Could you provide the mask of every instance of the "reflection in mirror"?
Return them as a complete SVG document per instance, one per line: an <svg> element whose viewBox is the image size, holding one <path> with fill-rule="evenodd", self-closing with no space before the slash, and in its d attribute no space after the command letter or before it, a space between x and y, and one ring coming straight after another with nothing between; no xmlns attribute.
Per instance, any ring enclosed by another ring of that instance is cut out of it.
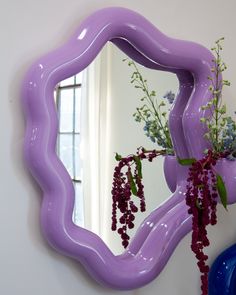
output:
<svg viewBox="0 0 236 295"><path fill-rule="evenodd" d="M55 89L55 99L58 113L59 122L57 144L57 154L65 166L73 182L75 191L76 202L81 205L75 206L73 214L73 221L80 226L84 226L83 200L82 183L82 165L80 148L81 134L81 94L83 75L83 71L77 75L60 82Z"/></svg>
<svg viewBox="0 0 236 295"><path fill-rule="evenodd" d="M59 83L55 90L55 99L58 112L59 126L57 144L57 153L65 166L73 182L75 190L75 203L73 217L74 223L84 227L98 234L115 254L123 252L119 235L111 231L111 213L112 203L111 191L113 170L116 164L115 157L116 152L124 156L135 153L137 148L142 146L149 150L159 148L145 136L142 123L135 122L133 114L143 103L139 100L143 96L139 89L135 89L129 80L133 70L122 60L127 57L112 44L108 43L89 67L82 72ZM147 208L146 212L138 214L135 221L135 227L130 234L131 238L139 225L149 213L171 195L164 178L163 169L163 158L159 158L152 163L143 163L143 179ZM178 92L178 80L174 74L166 72L160 72L138 65L141 73L147 80L150 89L156 90L158 98L162 99L167 91Z"/></svg>

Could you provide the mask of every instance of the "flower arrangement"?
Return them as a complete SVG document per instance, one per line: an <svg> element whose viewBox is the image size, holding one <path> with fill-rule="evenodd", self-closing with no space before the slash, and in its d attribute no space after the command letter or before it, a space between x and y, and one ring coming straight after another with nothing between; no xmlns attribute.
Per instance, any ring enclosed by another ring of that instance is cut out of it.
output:
<svg viewBox="0 0 236 295"><path fill-rule="evenodd" d="M134 71L131 76L131 84L133 84L135 88L141 90L142 96L140 100L143 103L141 107L137 107L133 116L136 122L144 123L143 129L147 137L154 143L161 147L161 150L147 150L142 147L137 149L136 154L123 157L116 152L116 159L119 163L115 168L113 176L112 193L112 224L111 229L118 232L121 237L122 243L125 249L128 246L130 237L128 234L128 230L134 228L135 213L139 212L139 208L142 213L146 210L146 206L142 181L142 161L147 160L150 162L159 155L173 155L174 152L169 130L167 113L165 109L167 102L170 106L173 102L175 97L174 93L170 91L165 94L161 100L157 99L156 91L152 90L150 92L146 79L143 77L134 61L128 60L128 66L132 67ZM132 199L132 195L140 200L140 205L138 208ZM120 217L117 219L117 211L120 210ZM127 61L126 59L122 61Z"/></svg>
<svg viewBox="0 0 236 295"><path fill-rule="evenodd" d="M128 61L128 65L134 68L134 71L131 77L131 84L134 84L134 87L141 90L143 95L140 100L144 103L141 107L137 107L136 111L133 115L136 121L145 123L143 129L144 129L146 136L148 136L152 142L165 149L167 154L174 154L173 145L171 139L168 123L167 112L162 108L166 106L166 102L162 99L159 103L157 97L157 92L153 90L150 91L147 82L147 80L143 77L134 61ZM175 96L174 92L168 91L163 97L170 105L173 103Z"/></svg>
<svg viewBox="0 0 236 295"><path fill-rule="evenodd" d="M198 260L197 264L201 274L201 284L202 295L208 295L208 277L209 267L206 263L208 256L204 254L204 247L208 247L210 243L207 237L207 232L206 228L209 224L214 225L218 222L216 213L217 199L219 197L223 206L227 209L227 192L223 181L220 175L216 172L215 168L216 162L223 158L231 160L235 160L235 135L236 125L232 118L226 115L226 106L222 101L222 91L225 86L230 86L230 81L221 79L221 74L228 68L221 58L222 42L225 38L221 38L215 42L215 46L211 49L214 53L215 58L212 61L213 65L211 69L213 73L213 77L208 77L211 82L209 89L212 95L212 99L204 106L202 106L202 110L210 110L210 116L199 119L206 127L207 131L204 136L210 144L211 148L203 152L206 154L202 159L197 161L193 159L190 167L186 195L186 203L189 207L188 213L192 215L192 239L191 248Z"/></svg>
<svg viewBox="0 0 236 295"><path fill-rule="evenodd" d="M192 237L191 248L198 260L197 264L201 274L201 284L202 295L208 295L208 277L209 267L206 263L208 256L204 254L204 247L209 246L206 227L210 224L214 226L217 222L216 210L218 197L223 205L227 210L227 192L222 178L217 172L215 168L217 161L223 158L230 160L236 160L236 123L226 112L226 106L222 101L222 91L225 86L230 86L230 82L221 78L222 73L228 68L221 58L222 44L224 38L220 38L211 49L215 55L212 61L212 77L207 77L211 82L210 90L212 95L211 101L201 108L211 115L200 118L200 122L206 127L205 139L210 143L210 149L204 151L204 156L201 160L191 159L177 159L179 164L189 166L189 174L187 179L186 194L186 203L189 208L188 213L192 215ZM116 159L119 163L115 168L113 179L112 196L113 200L112 215L112 231L116 230L121 236L122 244L125 248L128 246L130 238L127 231L134 227L135 214L140 209L142 213L146 207L144 195L144 188L142 182L142 161L145 159L151 162L155 158L160 155L174 155L173 147L169 130L167 113L163 108L167 103L162 99L166 99L170 105L173 103L175 96L171 91L167 92L159 103L156 97L156 91L149 91L147 80L143 78L136 64L132 61L128 61L128 65L134 69L131 79L131 83L137 88L141 90L144 95L141 99L143 105L137 108L134 117L136 121L144 123L144 131L151 141L161 147L161 150L154 149L151 151L140 147L135 154L126 157L116 154ZM139 209L134 202L132 196L138 197L140 201ZM117 217L117 210L119 210L121 215L119 219Z"/></svg>

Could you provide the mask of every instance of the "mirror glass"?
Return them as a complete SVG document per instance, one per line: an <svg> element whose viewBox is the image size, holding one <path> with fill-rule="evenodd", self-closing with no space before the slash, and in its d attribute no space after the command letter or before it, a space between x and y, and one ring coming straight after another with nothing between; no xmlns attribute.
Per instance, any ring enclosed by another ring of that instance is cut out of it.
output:
<svg viewBox="0 0 236 295"><path fill-rule="evenodd" d="M128 57L111 43L107 43L103 49L90 66L82 72L59 83L55 89L55 101L58 112L59 126L57 144L57 153L72 178L75 189L75 206L72 218L75 224L85 227L99 235L115 254L121 253L123 249L119 235L111 230L111 221L112 199L111 195L113 172L117 162L114 157L116 153L125 156L136 153L137 148L141 146L148 150L161 149L148 138L145 134L143 122L136 122L133 115L137 107L141 107L145 102L140 100L143 96L142 90L135 88L131 81L131 76L134 71L133 67L128 65L128 61L122 61ZM129 231L132 237L139 225L148 214L171 195L165 180L163 170L163 157L159 157L151 163L146 160L143 164L143 179L146 202L146 212L136 214L135 228ZM146 79L149 90L155 90L159 100L165 100L163 96L169 91L178 94L178 81L175 74L148 69L136 63L141 74ZM166 109L167 113L171 106L166 100Z"/></svg>

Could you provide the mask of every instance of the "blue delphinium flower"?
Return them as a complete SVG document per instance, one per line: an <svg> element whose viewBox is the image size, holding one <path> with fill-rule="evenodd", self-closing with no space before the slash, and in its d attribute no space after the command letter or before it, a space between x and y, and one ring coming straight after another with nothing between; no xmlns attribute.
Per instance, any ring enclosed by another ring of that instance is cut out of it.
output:
<svg viewBox="0 0 236 295"><path fill-rule="evenodd" d="M230 153L227 157L227 159L232 161L236 160L236 124L231 117L227 117L226 120L226 125L223 131L222 136L223 149L229 151Z"/></svg>
<svg viewBox="0 0 236 295"><path fill-rule="evenodd" d="M175 98L175 94L171 91L167 91L169 92L165 92L167 93L162 97L168 100L169 104L172 104Z"/></svg>
<svg viewBox="0 0 236 295"><path fill-rule="evenodd" d="M150 121L146 121L144 126L143 129L145 131L145 135L154 143L156 143L164 148L168 149L169 147L167 141L166 143L165 137L163 133L163 130L158 125L156 120L148 120Z"/></svg>
<svg viewBox="0 0 236 295"><path fill-rule="evenodd" d="M234 121L233 121L231 117L228 117L226 120L226 125L223 132L222 137L223 145L225 150L229 149L230 151L233 147L233 145L236 139L236 125Z"/></svg>
<svg viewBox="0 0 236 295"><path fill-rule="evenodd" d="M151 122L152 121L146 121L144 126L143 129L145 131L148 133L150 128Z"/></svg>

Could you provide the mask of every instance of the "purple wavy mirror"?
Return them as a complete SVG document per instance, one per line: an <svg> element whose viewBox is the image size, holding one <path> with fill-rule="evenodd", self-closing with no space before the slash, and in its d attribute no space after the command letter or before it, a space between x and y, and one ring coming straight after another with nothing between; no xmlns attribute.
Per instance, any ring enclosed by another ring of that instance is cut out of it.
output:
<svg viewBox="0 0 236 295"><path fill-rule="evenodd" d="M56 145L58 122L53 93L56 84L65 79L82 71L93 61L106 42L110 41L136 61L152 69L172 72L176 74L179 81L179 92L170 115L170 129L176 155L182 158L194 157L198 158L202 157L202 152L207 146L203 138L204 130L199 123L203 113L200 107L208 102L212 96L208 90L210 83L207 77L211 75L211 66L212 54L204 47L196 43L179 40L167 37L142 16L132 11L122 8L108 8L96 12L84 21L73 36L61 47L41 58L32 65L27 74L23 84L22 98L27 123L24 148L25 159L32 174L44 192L41 213L41 223L44 235L51 246L61 253L71 257L81 262L90 274L100 283L116 289L131 289L141 287L156 278L163 268L180 240L191 230L191 222L184 200L187 172L188 168L179 166L176 161L167 157L164 166L167 183L174 193L167 201L149 215L143 222L137 231L129 246L122 255L115 256L102 240L95 234L74 224L71 219L74 201L74 188L70 177L56 153ZM235 202L236 198L233 194L233 189L236 185L233 177L227 177L226 166L223 161L218 165L228 189L229 203ZM232 169L236 172L234 165L230 163ZM230 175L236 175L231 171Z"/></svg>

